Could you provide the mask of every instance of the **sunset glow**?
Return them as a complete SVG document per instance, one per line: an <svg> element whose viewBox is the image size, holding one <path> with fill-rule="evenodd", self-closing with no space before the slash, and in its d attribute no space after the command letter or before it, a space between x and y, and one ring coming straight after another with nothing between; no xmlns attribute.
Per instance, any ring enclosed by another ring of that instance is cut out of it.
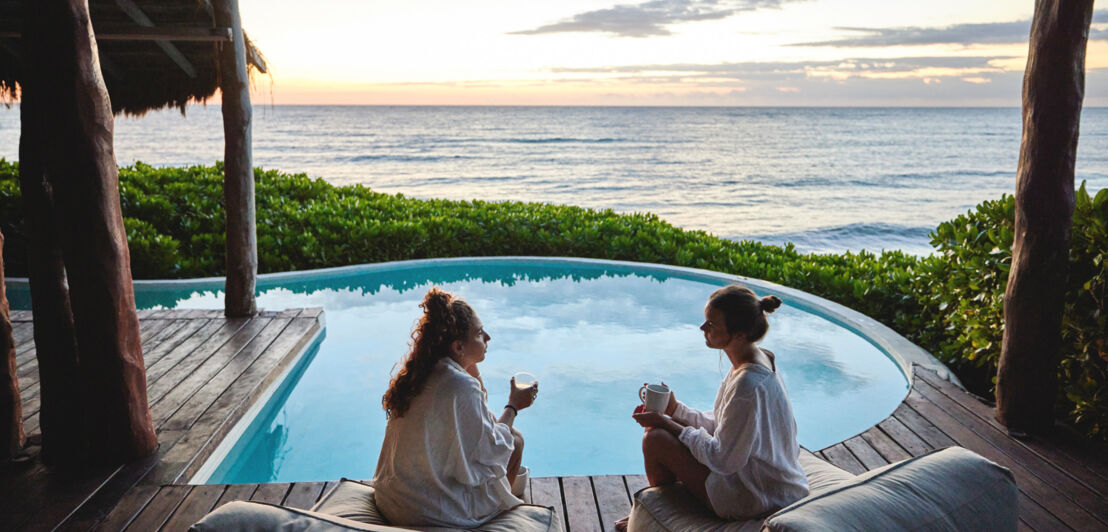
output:
<svg viewBox="0 0 1108 532"><path fill-rule="evenodd" d="M241 0L245 28L270 62L271 75L256 78L255 102L266 104L634 105L1017 105L1034 2L940 0L924 3L896 3L868 0L658 0L636 3L588 0L549 3L472 0L467 2L323 0L310 6L287 0ZM1096 13L1089 43L1087 105L1108 105L1108 20L1108 11Z"/></svg>

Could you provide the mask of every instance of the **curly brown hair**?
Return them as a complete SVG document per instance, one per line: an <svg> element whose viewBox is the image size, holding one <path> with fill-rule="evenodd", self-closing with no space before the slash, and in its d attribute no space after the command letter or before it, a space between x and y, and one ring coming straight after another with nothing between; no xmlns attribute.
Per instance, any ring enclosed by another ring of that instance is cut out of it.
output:
<svg viewBox="0 0 1108 532"><path fill-rule="evenodd" d="M388 419L402 417L409 407L413 398L421 392L437 362L450 354L450 346L454 341L466 338L476 317L476 313L469 304L462 299L434 286L428 291L420 305L424 312L412 333L411 349L404 359L402 367L392 378L388 389L382 399L382 405Z"/></svg>

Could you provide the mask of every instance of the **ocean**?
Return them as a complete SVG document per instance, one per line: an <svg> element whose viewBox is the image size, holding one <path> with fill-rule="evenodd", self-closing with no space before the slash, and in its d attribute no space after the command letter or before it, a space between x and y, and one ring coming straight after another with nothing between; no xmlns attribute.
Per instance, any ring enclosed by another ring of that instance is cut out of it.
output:
<svg viewBox="0 0 1108 532"><path fill-rule="evenodd" d="M305 173L337 185L362 184L378 191L427 198L535 201L627 212L651 212L676 225L734 239L750 239L776 244L792 241L801 251L824 252L895 249L917 254L931 253L928 234L939 223L965 212L981 201L1014 193L1022 120L1018 108L729 108L260 106L254 108L253 151L255 166ZM139 118L116 117L115 152L121 166L139 161L158 166L211 164L224 154L219 106L191 106L184 117L177 109L154 112ZM1108 108L1087 108L1083 112L1075 176L1093 191L1108 186ZM18 159L19 106L0 108L0 157Z"/></svg>

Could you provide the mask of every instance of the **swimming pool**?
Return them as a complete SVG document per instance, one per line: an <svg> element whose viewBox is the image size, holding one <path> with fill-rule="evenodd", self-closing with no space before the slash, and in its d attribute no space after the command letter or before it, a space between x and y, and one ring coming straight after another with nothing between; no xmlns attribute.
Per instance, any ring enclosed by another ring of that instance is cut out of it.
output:
<svg viewBox="0 0 1108 532"><path fill-rule="evenodd" d="M697 270L633 263L577 259L489 258L412 261L263 276L258 283L258 307L272 309L323 306L326 318L326 337L297 363L252 420L245 417L238 428L241 437L227 439L192 480L201 483L297 482L372 477L386 422L380 403L394 365L405 354L413 324L420 314L418 304L426 290L435 284L465 297L477 311L492 339L481 369L492 407L506 403L509 376L523 369L539 377L541 391L534 406L522 412L516 425L528 439L524 459L534 476L642 473L640 428L630 417L641 384L665 380L683 402L708 410L729 363L720 351L705 348L699 326L708 294L738 278ZM761 345L773 350L794 406L801 444L816 449L844 440L882 421L898 406L909 389L903 362L889 355L890 348L822 305L820 299L762 281L746 280L759 295L775 293L785 304L770 317L770 331ZM222 308L221 279L135 285L139 307Z"/></svg>

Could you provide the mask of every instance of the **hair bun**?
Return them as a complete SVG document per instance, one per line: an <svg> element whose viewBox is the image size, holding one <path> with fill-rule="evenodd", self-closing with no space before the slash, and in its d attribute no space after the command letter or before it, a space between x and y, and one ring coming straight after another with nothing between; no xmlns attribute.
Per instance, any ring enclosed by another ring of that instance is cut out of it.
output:
<svg viewBox="0 0 1108 532"><path fill-rule="evenodd" d="M449 304L453 298L449 292L444 291L437 287L432 287L426 294L420 306L425 309L426 313L432 317L440 320L445 318L448 313Z"/></svg>
<svg viewBox="0 0 1108 532"><path fill-rule="evenodd" d="M762 297L759 301L759 306L763 312L770 313L774 312L782 303L781 299L776 296L770 295Z"/></svg>

